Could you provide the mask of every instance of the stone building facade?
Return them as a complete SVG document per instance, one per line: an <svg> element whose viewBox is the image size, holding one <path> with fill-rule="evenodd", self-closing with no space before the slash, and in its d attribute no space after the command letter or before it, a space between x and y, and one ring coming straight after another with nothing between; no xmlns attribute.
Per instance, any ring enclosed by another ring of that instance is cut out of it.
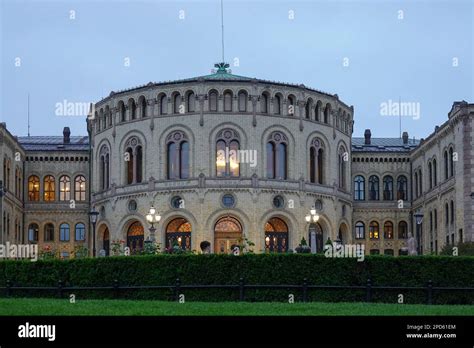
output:
<svg viewBox="0 0 474 348"><path fill-rule="evenodd" d="M63 137L13 137L3 126L0 150L4 165L19 151L21 155L21 179L23 192L16 198L10 185L3 199L3 212L22 221L17 234L22 241L38 234L37 243L52 243L67 258L78 244L91 247L92 235L87 213L93 206L99 213L96 232L97 253L108 254L112 243L123 240L134 252L143 248L145 240L155 240L165 248L173 246L198 251L201 241L210 241L213 253L229 253L234 246L254 242L254 252L283 252L296 249L303 238L320 251L327 240L365 245L366 253L398 255L404 251L411 232L419 241L419 251L425 254L438 252L445 244L474 240L473 118L474 104L455 102L449 114L449 120L424 140L411 140L405 132L402 139L372 138L368 129L364 138L353 138L354 108L333 95L306 87L233 75L225 64L218 64L215 73L195 78L147 85L113 93L93 106L87 121L88 137L70 137L66 129ZM162 219L151 227L146 217L152 206ZM312 207L316 208L319 221L307 222L306 217ZM84 199L76 196L76 180L79 176L84 179L84 186L77 186ZM423 214L423 221L417 230L414 218L415 211ZM64 176L71 178L69 194L64 192ZM46 180L53 176L56 189L52 194ZM14 239L12 224L1 236ZM33 192L32 176L39 179L39 192ZM69 225L69 241L60 240L66 235L64 225ZM4 169L2 180L13 175ZM446 161L448 166L448 176L443 172ZM449 217L444 218L446 203Z"/></svg>

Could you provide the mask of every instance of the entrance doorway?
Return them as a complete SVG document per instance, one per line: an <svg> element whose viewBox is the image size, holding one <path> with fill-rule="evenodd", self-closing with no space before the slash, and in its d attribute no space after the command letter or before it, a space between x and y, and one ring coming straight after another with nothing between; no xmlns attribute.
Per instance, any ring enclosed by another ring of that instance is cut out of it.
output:
<svg viewBox="0 0 474 348"><path fill-rule="evenodd" d="M242 236L242 227L240 223L236 218L229 216L220 219L216 222L214 230L214 252L218 254L224 253L229 254L231 253L234 246L238 246L241 242Z"/></svg>
<svg viewBox="0 0 474 348"><path fill-rule="evenodd" d="M144 235L144 229L142 225L138 222L134 222L128 229L127 236L127 245L130 249L130 254L136 254L140 253L143 249Z"/></svg>
<svg viewBox="0 0 474 348"><path fill-rule="evenodd" d="M309 243L308 243L311 248L311 250L315 250L318 253L323 252L323 245L324 241L323 236L323 231L321 225L318 223L311 223L309 227L309 233L308 237ZM314 241L316 244L315 249L313 246Z"/></svg>

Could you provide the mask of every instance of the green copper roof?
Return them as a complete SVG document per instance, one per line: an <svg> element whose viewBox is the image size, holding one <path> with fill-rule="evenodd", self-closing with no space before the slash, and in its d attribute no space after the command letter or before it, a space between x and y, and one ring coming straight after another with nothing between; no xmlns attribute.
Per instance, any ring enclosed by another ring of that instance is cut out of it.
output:
<svg viewBox="0 0 474 348"><path fill-rule="evenodd" d="M231 74L227 69L229 68L229 64L225 63L216 63L214 66L218 69L215 73L208 75L198 77L198 79L200 78L208 80L252 80L252 78L236 75Z"/></svg>

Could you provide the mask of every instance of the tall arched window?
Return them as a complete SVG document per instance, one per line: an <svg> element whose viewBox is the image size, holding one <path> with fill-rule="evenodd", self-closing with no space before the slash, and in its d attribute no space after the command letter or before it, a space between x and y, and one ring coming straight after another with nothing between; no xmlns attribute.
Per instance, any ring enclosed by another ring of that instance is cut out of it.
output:
<svg viewBox="0 0 474 348"><path fill-rule="evenodd" d="M450 177L454 176L454 152L452 146L449 150L449 154L450 170Z"/></svg>
<svg viewBox="0 0 474 348"><path fill-rule="evenodd" d="M448 203L445 203L445 225L448 226L449 224L449 207Z"/></svg>
<svg viewBox="0 0 474 348"><path fill-rule="evenodd" d="M430 161L428 164L429 181L429 188L432 189L433 185L433 181L432 166Z"/></svg>
<svg viewBox="0 0 474 348"><path fill-rule="evenodd" d="M433 159L432 163L433 179L433 186L437 186L437 163L436 159Z"/></svg>
<svg viewBox="0 0 474 348"><path fill-rule="evenodd" d="M78 201L85 201L86 199L86 180L84 176L80 175L77 175L75 179L75 200Z"/></svg>
<svg viewBox="0 0 474 348"><path fill-rule="evenodd" d="M136 104L134 100L135 99L129 99L129 108L130 118L131 120L135 120L136 118Z"/></svg>
<svg viewBox="0 0 474 348"><path fill-rule="evenodd" d="M109 148L105 145L103 145L100 150L99 155L99 172L100 186L101 190L105 190L109 188L110 184L110 155Z"/></svg>
<svg viewBox="0 0 474 348"><path fill-rule="evenodd" d="M269 109L269 104L268 106L269 100L268 93L264 92L261 97L261 113L263 113L267 114Z"/></svg>
<svg viewBox="0 0 474 348"><path fill-rule="evenodd" d="M324 110L324 123L328 124L329 123L329 119L331 111L331 106L328 102Z"/></svg>
<svg viewBox="0 0 474 348"><path fill-rule="evenodd" d="M307 119L311 119L312 102L312 101L311 97L306 103L305 108L305 118Z"/></svg>
<svg viewBox="0 0 474 348"><path fill-rule="evenodd" d="M315 111L315 121L319 122L320 121L321 109L321 103L319 100L316 104Z"/></svg>
<svg viewBox="0 0 474 348"><path fill-rule="evenodd" d="M293 95L289 95L287 99L287 114L291 116L293 116L295 115L296 99Z"/></svg>
<svg viewBox="0 0 474 348"><path fill-rule="evenodd" d="M45 242L49 242L54 241L54 225L50 223L49 223L45 225L44 230L44 240Z"/></svg>
<svg viewBox="0 0 474 348"><path fill-rule="evenodd" d="M359 175L354 178L354 200L360 201L361 200L365 200L365 180L363 176Z"/></svg>
<svg viewBox="0 0 474 348"><path fill-rule="evenodd" d="M450 205L451 219L450 221L453 226L455 218L454 202L455 201L451 200Z"/></svg>
<svg viewBox="0 0 474 348"><path fill-rule="evenodd" d="M369 177L369 184L368 188L369 192L369 200L379 200L379 180L378 176L374 175L373 175Z"/></svg>
<svg viewBox="0 0 474 348"><path fill-rule="evenodd" d="M118 106L119 115L121 123L126 121L126 110L125 105L123 101L119 101Z"/></svg>
<svg viewBox="0 0 474 348"><path fill-rule="evenodd" d="M355 223L355 238L358 239L365 239L365 225L363 222L359 221Z"/></svg>
<svg viewBox="0 0 474 348"><path fill-rule="evenodd" d="M31 201L39 201L40 199L40 180L38 176L33 175L28 178L28 200Z"/></svg>
<svg viewBox="0 0 474 348"><path fill-rule="evenodd" d="M55 178L50 175L46 175L44 179L44 201L54 201L55 199Z"/></svg>
<svg viewBox="0 0 474 348"><path fill-rule="evenodd" d="M75 225L75 240L78 241L84 241L85 239L86 234L85 231L85 224L81 223L79 223Z"/></svg>
<svg viewBox="0 0 474 348"><path fill-rule="evenodd" d="M248 100L247 93L244 91L240 91L238 94L238 104L239 112L247 112L247 98Z"/></svg>
<svg viewBox="0 0 474 348"><path fill-rule="evenodd" d="M107 115L103 113L105 112L103 110L101 107L100 113L100 117L102 124L102 128L105 130L107 126Z"/></svg>
<svg viewBox="0 0 474 348"><path fill-rule="evenodd" d="M107 104L106 109L106 113L108 120L108 125L110 128L113 124L114 118L113 114L110 110L110 108Z"/></svg>
<svg viewBox="0 0 474 348"><path fill-rule="evenodd" d="M189 176L189 143L186 136L184 132L176 131L168 135L166 143L167 143L167 173L168 179L187 179Z"/></svg>
<svg viewBox="0 0 474 348"><path fill-rule="evenodd" d="M140 116L142 118L146 118L147 116L147 104L146 100L144 96L142 96L139 98Z"/></svg>
<svg viewBox="0 0 474 348"><path fill-rule="evenodd" d="M423 193L423 182L422 171L423 170L419 169L418 180L419 178L419 187L420 195L424 194Z"/></svg>
<svg viewBox="0 0 474 348"><path fill-rule="evenodd" d="M393 239L393 223L390 221L388 221L384 223L384 239Z"/></svg>
<svg viewBox="0 0 474 348"><path fill-rule="evenodd" d="M386 200L393 200L393 178L390 176L385 176L383 179L383 199Z"/></svg>
<svg viewBox="0 0 474 348"><path fill-rule="evenodd" d="M136 137L132 137L125 143L126 163L126 183L129 184L139 183L142 182L143 165L143 161L142 146L141 141Z"/></svg>
<svg viewBox="0 0 474 348"><path fill-rule="evenodd" d="M239 147L239 137L238 133L230 129L226 129L219 132L217 136L216 149L216 175L219 177L238 177L240 174L240 167L238 155Z"/></svg>
<svg viewBox="0 0 474 348"><path fill-rule="evenodd" d="M408 226L406 222L404 221L400 221L398 225L398 238L400 239L404 239L408 238Z"/></svg>
<svg viewBox="0 0 474 348"><path fill-rule="evenodd" d="M369 227L369 238L372 239L379 239L379 224L375 221L371 221Z"/></svg>
<svg viewBox="0 0 474 348"><path fill-rule="evenodd" d="M160 115L165 115L167 114L167 110L168 102L167 98L165 94L161 94L159 98L159 105Z"/></svg>
<svg viewBox="0 0 474 348"><path fill-rule="evenodd" d="M339 176L338 174L339 182L339 187L342 189L346 189L346 162L348 158L348 154L343 146L342 145L339 149L338 160Z"/></svg>
<svg viewBox="0 0 474 348"><path fill-rule="evenodd" d="M187 104L187 111L190 113L195 112L195 102L196 100L194 92L193 93L192 91L187 94L186 102Z"/></svg>
<svg viewBox="0 0 474 348"><path fill-rule="evenodd" d="M29 225L28 230L28 240L31 242L38 242L39 238L39 228L38 224L34 223L33 223Z"/></svg>
<svg viewBox="0 0 474 348"><path fill-rule="evenodd" d="M224 99L224 111L227 112L231 112L232 110L232 106L233 96L231 91L226 90L223 95Z"/></svg>
<svg viewBox="0 0 474 348"><path fill-rule="evenodd" d="M418 197L419 195L419 188L418 173L416 170L414 174L415 191L415 196Z"/></svg>
<svg viewBox="0 0 474 348"><path fill-rule="evenodd" d="M60 225L60 241L69 241L70 239L70 228L69 224L64 223Z"/></svg>
<svg viewBox="0 0 474 348"><path fill-rule="evenodd" d="M71 181L69 177L69 176L64 175L60 177L59 182L60 195L59 200L62 201L69 201L71 198Z"/></svg>
<svg viewBox="0 0 474 348"><path fill-rule="evenodd" d="M283 133L279 132L274 132L269 136L267 144L267 178L274 179L287 179L287 149L288 139Z"/></svg>
<svg viewBox="0 0 474 348"><path fill-rule="evenodd" d="M281 113L281 97L278 93L274 98L274 114L280 115Z"/></svg>
<svg viewBox="0 0 474 348"><path fill-rule="evenodd" d="M323 155L324 157L324 149L323 151L324 143L319 139L316 138L312 140L310 147L310 182L314 183L323 184L323 176L324 170L323 166L324 160Z"/></svg>
<svg viewBox="0 0 474 348"><path fill-rule="evenodd" d="M446 181L448 178L448 153L446 149L444 152L444 175Z"/></svg>
<svg viewBox="0 0 474 348"><path fill-rule="evenodd" d="M217 96L217 91L213 90L209 93L209 111L213 112L217 112L218 111L217 102L218 94Z"/></svg>
<svg viewBox="0 0 474 348"><path fill-rule="evenodd" d="M404 176L402 175L398 177L397 182L397 199L400 200L408 200L407 189L407 178Z"/></svg>
<svg viewBox="0 0 474 348"><path fill-rule="evenodd" d="M180 94L179 93L175 93L173 97L173 113L175 114L179 114L180 112L181 103L181 99L182 99Z"/></svg>

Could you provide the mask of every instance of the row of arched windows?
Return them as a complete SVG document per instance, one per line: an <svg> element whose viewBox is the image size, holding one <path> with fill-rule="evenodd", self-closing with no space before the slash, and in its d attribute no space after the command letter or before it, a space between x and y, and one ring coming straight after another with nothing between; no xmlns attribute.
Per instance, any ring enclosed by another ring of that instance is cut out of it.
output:
<svg viewBox="0 0 474 348"><path fill-rule="evenodd" d="M379 223L376 221L370 221L368 228L368 235L369 239L374 240L380 239L380 234ZM383 235L384 239L393 239L395 234L394 225L392 221L386 221L383 225ZM366 239L366 227L363 221L357 221L355 225L355 239ZM408 238L408 224L404 221L400 221L398 224L398 239L404 239Z"/></svg>
<svg viewBox="0 0 474 348"><path fill-rule="evenodd" d="M82 175L76 176L74 180L74 192L72 189L71 178L65 174L59 178L58 184L56 184L55 177L51 175L46 175L43 179L43 201L50 202L57 200L56 191L57 187L59 187L59 201L69 201L73 199L76 201L86 201L86 178ZM40 201L41 187L40 177L33 175L28 178L28 200L34 202Z"/></svg>
<svg viewBox="0 0 474 348"><path fill-rule="evenodd" d="M53 223L48 223L44 225L43 234L43 242L54 242L56 238L55 234L55 227ZM84 223L77 223L74 227L74 241L85 241L86 237L86 228ZM65 242L70 240L71 226L67 223L62 223L59 227L59 241L63 241ZM31 223L28 228L28 240L31 242L39 242L39 226L35 223Z"/></svg>
<svg viewBox="0 0 474 348"><path fill-rule="evenodd" d="M215 112L221 111L226 112L250 112L248 104L251 98L246 90L240 90L235 96L233 91L225 90L221 96L216 89L212 89L206 96L208 103L208 112ZM192 91L187 91L183 96L178 92L173 92L169 97L164 93L160 93L157 98L159 115L193 113L196 111L196 105L197 95ZM292 116L296 114L297 100L295 96L291 94L285 99L281 93L276 93L272 98L269 92L264 91L259 97L258 101L260 105L260 113L266 114L283 115L287 115ZM140 96L136 102L132 97L126 103L122 100L118 102L117 107L120 122L124 122L141 118L145 118L149 116L149 112L147 107L148 103L144 96ZM304 117L307 119L330 124L332 105L329 103L324 104L320 101L314 102L312 98L308 98L305 103ZM98 132L113 125L113 114L108 105L95 112L96 123ZM337 128L347 133L350 131L350 115L340 108L335 116L335 123ZM220 97L223 101L220 111L219 102Z"/></svg>
<svg viewBox="0 0 474 348"><path fill-rule="evenodd" d="M240 177L240 135L232 129L224 129L217 134L216 141L216 177ZM166 139L166 175L168 180L186 179L190 177L190 144L186 133L182 131L176 131L169 134ZM270 134L266 143L266 178L283 180L288 178L288 150L289 142L287 137L284 133L277 131ZM142 183L143 179L144 163L142 142L136 137L131 137L126 143L124 148L125 162L124 184ZM310 143L308 176L311 183L326 184L325 173L325 168L327 160L325 146L322 140L315 137ZM104 190L110 188L110 149L104 144L100 149L98 158L99 168L100 188ZM342 145L338 153L339 167L339 181L340 187L345 189L347 153ZM45 185L50 183L46 181Z"/></svg>
<svg viewBox="0 0 474 348"><path fill-rule="evenodd" d="M389 175L384 176L382 180L382 187L380 187L380 181L378 175L373 175L369 177L367 189L368 195L368 200L378 200L382 199L387 201L394 200L394 184L393 177ZM366 200L366 191L365 178L361 175L354 176L354 200L360 201L362 200ZM396 200L408 200L407 181L407 176L401 175L397 177L396 190ZM380 195L380 190L382 190L382 195Z"/></svg>

